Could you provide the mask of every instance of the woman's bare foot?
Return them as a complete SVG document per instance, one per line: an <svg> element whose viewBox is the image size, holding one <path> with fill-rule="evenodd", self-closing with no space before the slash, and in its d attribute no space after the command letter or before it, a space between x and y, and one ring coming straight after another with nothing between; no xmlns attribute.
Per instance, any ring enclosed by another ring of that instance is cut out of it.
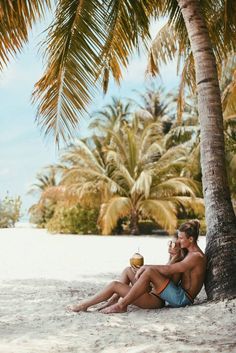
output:
<svg viewBox="0 0 236 353"><path fill-rule="evenodd" d="M98 308L97 310L100 311L108 307L113 305L118 302L119 298L119 296L115 295L113 296L115 297L113 297L105 303Z"/></svg>
<svg viewBox="0 0 236 353"><path fill-rule="evenodd" d="M87 311L87 307L85 303L82 302L82 303L74 305L71 305L66 308L70 311L77 312L81 312L81 311L85 312Z"/></svg>
<svg viewBox="0 0 236 353"><path fill-rule="evenodd" d="M117 303L115 304L114 304L100 311L101 313L105 314L118 313L122 313L127 312L127 307L122 306L118 303Z"/></svg>

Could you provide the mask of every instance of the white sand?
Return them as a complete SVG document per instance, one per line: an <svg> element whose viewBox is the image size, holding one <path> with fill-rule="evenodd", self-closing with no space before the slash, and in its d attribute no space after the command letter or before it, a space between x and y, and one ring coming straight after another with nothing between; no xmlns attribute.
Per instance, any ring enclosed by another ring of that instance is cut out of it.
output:
<svg viewBox="0 0 236 353"><path fill-rule="evenodd" d="M235 312L236 300L213 303L206 303L204 290L193 306L179 309L143 310L131 307L126 314L106 315L95 312L74 314L64 310L67 305L93 294L106 283L115 278L128 263L129 257L139 248L147 263L164 263L167 259L167 237L110 237L50 235L41 230L26 228L8 229L0 231L0 353L143 353L153 353L236 352L236 327ZM205 239L201 238L199 244L203 250L205 246Z"/></svg>

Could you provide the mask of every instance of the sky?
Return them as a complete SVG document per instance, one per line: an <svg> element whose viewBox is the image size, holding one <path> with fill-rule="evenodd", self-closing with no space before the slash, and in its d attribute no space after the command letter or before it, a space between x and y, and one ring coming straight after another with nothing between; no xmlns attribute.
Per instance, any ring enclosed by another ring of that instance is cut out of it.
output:
<svg viewBox="0 0 236 353"><path fill-rule="evenodd" d="M22 219L28 219L27 209L37 200L36 196L27 194L31 186L36 180L36 175L46 166L57 162L60 153L55 146L54 141L44 137L35 121L36 111L36 107L31 104L31 95L34 85L41 76L43 72L43 66L42 59L38 51L38 44L42 37L40 34L45 24L41 24L32 31L29 43L24 47L23 51L10 61L7 68L0 75L0 199L4 197L8 192L11 197L20 196L23 202L22 209ZM88 109L91 113L101 108L108 103L113 96L120 98L125 97L134 98L135 95L134 90L143 91L148 84L145 74L147 62L147 54L141 52L140 56L134 54L127 71L123 71L123 80L120 86L111 83L105 98L101 92L95 99ZM168 90L177 87L176 63L171 63L161 69L161 79L156 77L156 83L161 85ZM88 117L80 123L78 129L80 137L84 137L88 133L87 126L89 122ZM157 31L163 23L152 24L152 33L158 32Z"/></svg>

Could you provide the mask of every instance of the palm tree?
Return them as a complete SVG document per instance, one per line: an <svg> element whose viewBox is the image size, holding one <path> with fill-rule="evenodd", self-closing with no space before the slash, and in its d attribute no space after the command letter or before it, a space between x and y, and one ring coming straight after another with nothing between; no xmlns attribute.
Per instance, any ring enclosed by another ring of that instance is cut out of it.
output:
<svg viewBox="0 0 236 353"><path fill-rule="evenodd" d="M177 0L179 10L176 6L175 19L175 31L179 34L180 22L184 21L191 48L185 66L190 64L194 59L198 100L198 107L201 130L201 160L204 196L206 208L207 238L206 254L208 259L206 286L208 298L212 299L235 296L236 290L236 275L233 269L235 265L236 251L236 244L234 240L236 233L236 220L231 201L226 172L224 148L223 117L222 113L220 92L214 53L221 58L225 56L229 45L233 51L236 45L235 38L230 38L235 28L236 22L231 12L235 10L236 4L232 1L228 2L226 7L223 1L209 2L204 9L205 2L201 5L199 1ZM217 39L222 47L216 45L216 35L210 30L211 39L214 45L214 52L210 39L206 21L211 28L217 30ZM221 18L225 10L226 26L220 26ZM205 17L202 10L204 10L209 16ZM186 50L183 45L183 39L181 50Z"/></svg>
<svg viewBox="0 0 236 353"><path fill-rule="evenodd" d="M54 186L57 184L56 179L56 171L54 167L52 165L51 167L47 167L47 173L38 173L36 177L37 181L37 182L32 185L29 191L30 194L38 193L42 194L48 187Z"/></svg>
<svg viewBox="0 0 236 353"><path fill-rule="evenodd" d="M131 113L131 108L132 104L129 102L124 104L121 99L116 99L118 98L112 97L112 102L104 107L99 111L94 113L94 116L91 123L89 124L89 128L93 130L98 130L98 134L101 135L106 136L105 141L102 142L106 144L109 143L110 137L109 133L108 135L106 130L118 131L125 124L127 124L130 119Z"/></svg>
<svg viewBox="0 0 236 353"><path fill-rule="evenodd" d="M173 96L168 93L165 93L163 88L159 87L157 89L153 83L151 86L146 88L144 93L139 93L139 100L136 99L135 103L140 109L135 112L135 114L138 118L141 123L142 127L143 128L151 123L158 122L162 125L162 129L164 134L168 133L173 123L173 117L174 119L173 110L173 105L174 101ZM141 102L139 101L141 97Z"/></svg>
<svg viewBox="0 0 236 353"><path fill-rule="evenodd" d="M28 212L30 213L32 222L44 227L46 223L52 216L54 212L55 203L53 199L43 197L45 193L52 188L56 187L57 184L56 171L55 167L51 166L46 168L47 172L38 173L36 177L37 181L31 187L28 193L38 195L38 201L30 207Z"/></svg>
<svg viewBox="0 0 236 353"><path fill-rule="evenodd" d="M103 147L103 154L96 148L89 148L87 144L78 141L77 145L72 147L63 157L64 171L61 186L67 185L67 189L76 193L78 202L89 201L94 205L95 200L98 195L101 203L99 222L102 234L110 234L121 218L129 216L131 233L139 234L138 222L141 217L152 219L169 232L173 232L177 224L177 211L180 206L191 208L201 213L204 209L203 200L195 195L200 189L199 184L191 179L178 176L187 156L186 149L180 146L165 152L162 147L157 141L160 137L159 125L154 123L146 127L140 136L133 127L125 126L117 132L108 131L111 137L110 144ZM58 194L58 188L53 190Z"/></svg>

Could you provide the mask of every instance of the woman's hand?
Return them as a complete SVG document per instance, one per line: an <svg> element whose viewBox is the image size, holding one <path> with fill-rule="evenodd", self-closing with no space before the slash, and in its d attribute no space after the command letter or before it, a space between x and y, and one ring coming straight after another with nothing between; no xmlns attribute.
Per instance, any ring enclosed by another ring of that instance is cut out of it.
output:
<svg viewBox="0 0 236 353"><path fill-rule="evenodd" d="M150 265L144 265L141 267L140 268L136 273L135 276L135 280L137 280L148 267Z"/></svg>
<svg viewBox="0 0 236 353"><path fill-rule="evenodd" d="M136 274L138 270L139 270L141 266L139 266L131 265L131 268L134 274Z"/></svg>
<svg viewBox="0 0 236 353"><path fill-rule="evenodd" d="M168 251L170 255L171 256L175 256L180 254L181 252L180 243L179 245L178 241L170 241L169 244Z"/></svg>
<svg viewBox="0 0 236 353"><path fill-rule="evenodd" d="M171 241L169 242L168 253L170 254L170 258L169 263L174 263L182 259L181 249L180 245L178 241Z"/></svg>

